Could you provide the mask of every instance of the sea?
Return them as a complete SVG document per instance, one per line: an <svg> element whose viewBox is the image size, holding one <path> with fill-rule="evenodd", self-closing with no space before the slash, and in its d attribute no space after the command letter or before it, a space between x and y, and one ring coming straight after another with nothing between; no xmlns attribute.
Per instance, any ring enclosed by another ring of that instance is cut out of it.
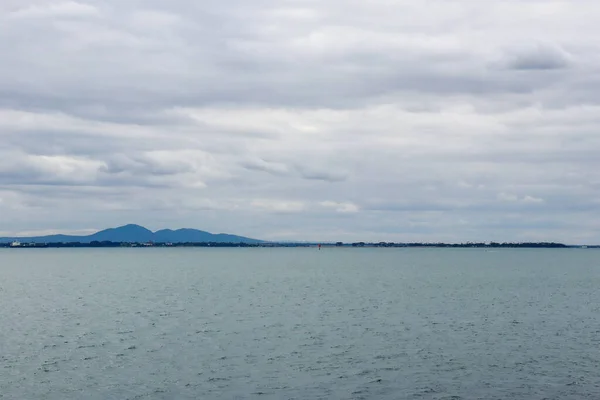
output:
<svg viewBox="0 0 600 400"><path fill-rule="evenodd" d="M512 249L362 248L126 248L122 249L0 249L0 399L17 399L482 399L600 399L600 249Z"/></svg>

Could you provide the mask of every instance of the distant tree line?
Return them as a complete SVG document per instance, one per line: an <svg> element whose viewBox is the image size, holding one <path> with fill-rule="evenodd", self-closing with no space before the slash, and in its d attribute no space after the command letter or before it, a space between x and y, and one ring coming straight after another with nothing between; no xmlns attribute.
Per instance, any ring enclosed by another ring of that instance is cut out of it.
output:
<svg viewBox="0 0 600 400"><path fill-rule="evenodd" d="M127 248L162 247L242 247L246 248L255 247L307 247L311 244L303 243L255 243L233 242L181 242L177 243L127 242L99 241L94 241L90 242L68 242L46 243L22 243L14 248L118 248L123 247ZM13 247L10 243L0 243L0 248Z"/></svg>
<svg viewBox="0 0 600 400"><path fill-rule="evenodd" d="M60 243L22 243L16 248L107 248L130 247L242 247L246 248L265 247L308 247L317 245L317 243L284 243L270 242L254 243L232 242L197 242L175 243L142 243L102 241L93 241L89 243L76 242ZM449 248L558 248L581 247L579 246L569 246L561 243L551 242L505 242L501 243L497 242L484 243L480 242L452 243L426 243L418 242L406 243L384 242L359 242L349 243L337 242L333 244L326 244L326 246L345 247L426 247ZM0 248L12 247L10 243L0 243ZM589 248L599 248L600 246L585 246Z"/></svg>
<svg viewBox="0 0 600 400"><path fill-rule="evenodd" d="M76 242L50 243L23 243L16 247L21 248L108 248L131 247L258 247L260 244L240 243L204 242L198 243L191 242L187 243L139 243L123 242L101 241L93 241L88 243ZM11 243L2 243L0 247L11 247Z"/></svg>
<svg viewBox="0 0 600 400"><path fill-rule="evenodd" d="M445 243L441 242L435 243L422 243L420 242L406 243L382 242L374 243L356 242L349 245L353 247L425 247L476 248L564 248L571 247L561 243L549 242L529 242L515 243L511 242L497 243L498 242L482 243L467 242L465 243ZM342 246L345 244L338 242L336 246Z"/></svg>

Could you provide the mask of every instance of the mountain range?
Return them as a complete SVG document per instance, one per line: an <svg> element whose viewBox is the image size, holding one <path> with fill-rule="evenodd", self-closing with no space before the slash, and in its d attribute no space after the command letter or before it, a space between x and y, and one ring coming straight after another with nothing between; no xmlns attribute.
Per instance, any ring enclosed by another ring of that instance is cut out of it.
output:
<svg viewBox="0 0 600 400"><path fill-rule="evenodd" d="M0 238L0 243L5 243L15 241L31 243L66 243L71 242L90 243L96 241L124 242L133 243L145 243L149 242L160 243L200 243L204 242L225 243L261 243L261 240L223 233L218 234L214 234L204 231L193 229L179 229L175 230L167 229L160 230L153 232L145 227L133 224L129 224L120 227L103 230L93 234L84 236L62 235L63 234L33 237L8 237Z"/></svg>

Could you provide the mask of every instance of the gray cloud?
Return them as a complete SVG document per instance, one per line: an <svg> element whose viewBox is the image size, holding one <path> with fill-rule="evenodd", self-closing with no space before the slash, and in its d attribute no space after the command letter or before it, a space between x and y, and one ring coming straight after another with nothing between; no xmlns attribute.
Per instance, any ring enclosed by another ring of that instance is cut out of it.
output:
<svg viewBox="0 0 600 400"><path fill-rule="evenodd" d="M299 166L301 176L306 179L313 180L331 182L339 182L343 181L347 179L347 175L342 171L319 170L313 169L309 166L307 167Z"/></svg>
<svg viewBox="0 0 600 400"><path fill-rule="evenodd" d="M508 64L509 68L517 70L554 70L566 68L570 65L569 57L563 50L556 48L541 46L537 46L532 48L520 50L510 57Z"/></svg>
<svg viewBox="0 0 600 400"><path fill-rule="evenodd" d="M600 209L599 149L600 59L596 37L600 7L586 1L556 2L510 0L493 5L468 1L442 2L434 8L415 2L361 1L279 2L272 0L220 2L170 1L6 0L0 3L0 51L3 55L0 76L0 232L90 230L134 221L152 228L187 226L272 239L358 240L558 240L566 242L600 243L600 226L595 217Z"/></svg>

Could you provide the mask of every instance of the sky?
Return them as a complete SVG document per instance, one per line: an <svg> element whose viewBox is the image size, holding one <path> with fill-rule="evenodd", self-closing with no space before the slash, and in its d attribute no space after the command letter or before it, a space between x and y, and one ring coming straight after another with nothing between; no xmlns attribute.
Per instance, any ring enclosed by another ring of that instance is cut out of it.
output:
<svg viewBox="0 0 600 400"><path fill-rule="evenodd" d="M151 229L187 227L272 240L365 241L557 241L572 244L600 244L600 25L600 5L593 1L505 0L501 1L305 0L204 1L188 0L105 0L99 1L1 0L0 13L0 236L86 232L135 222Z"/></svg>

